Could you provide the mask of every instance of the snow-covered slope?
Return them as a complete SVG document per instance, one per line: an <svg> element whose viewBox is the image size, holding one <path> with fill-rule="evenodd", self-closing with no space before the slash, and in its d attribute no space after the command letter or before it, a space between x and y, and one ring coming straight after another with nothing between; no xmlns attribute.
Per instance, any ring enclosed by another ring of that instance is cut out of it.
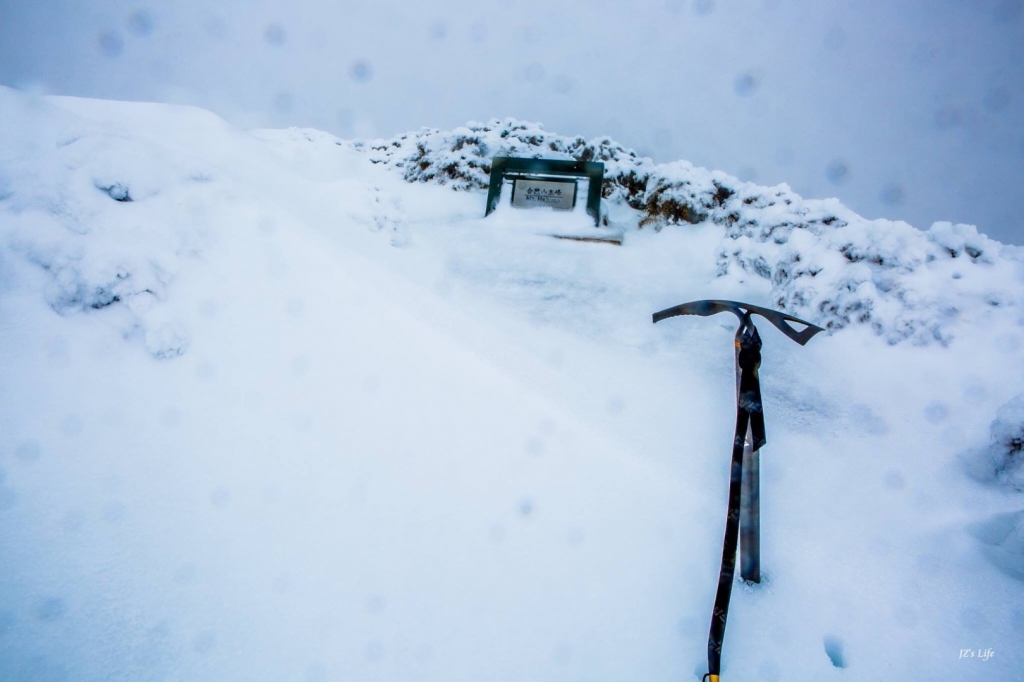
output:
<svg viewBox="0 0 1024 682"><path fill-rule="evenodd" d="M1022 255L962 225L937 224L925 233L904 224L864 220L834 201L805 201L784 187L763 188L683 163L657 166L606 140L575 141L512 120L375 142L350 142L306 130L241 132L200 109L29 96L0 88L0 642L0 680L699 680L720 554L733 414L732 319L678 319L652 326L651 312L697 298L732 298L785 308L830 329L802 349L762 324L768 445L762 455L763 584L737 584L725 643L724 680L1018 679L1024 667L1024 527L1021 520L1022 365ZM482 219L488 158L508 152L606 160L606 229L623 234L622 247L553 239L546 234L589 230L586 215L501 209ZM993 657L961 657L962 649L995 651Z"/></svg>

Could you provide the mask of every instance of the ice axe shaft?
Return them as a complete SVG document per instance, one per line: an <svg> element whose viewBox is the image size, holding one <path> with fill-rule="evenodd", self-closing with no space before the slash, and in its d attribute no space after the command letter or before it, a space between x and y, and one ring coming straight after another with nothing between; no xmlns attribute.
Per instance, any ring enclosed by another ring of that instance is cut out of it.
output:
<svg viewBox="0 0 1024 682"><path fill-rule="evenodd" d="M740 568L741 578L746 582L760 583L760 548L759 515L759 450L752 450L749 429L744 444L740 512Z"/></svg>
<svg viewBox="0 0 1024 682"><path fill-rule="evenodd" d="M708 674L704 677L712 682L719 682L722 649L735 569L737 542L741 545L741 577L752 582L760 582L759 541L759 451L766 441L763 410L758 372L761 361L761 340L751 318L753 314L761 315L798 344L805 345L812 337L823 329L793 316L763 307L727 300L702 300L682 304L653 314L653 322L680 315L710 316L722 312L733 312L739 319L740 324L735 336L737 380L737 410L730 471L728 510L719 580L708 639ZM788 323L794 322L805 327L799 331Z"/></svg>
<svg viewBox="0 0 1024 682"><path fill-rule="evenodd" d="M744 441L743 463L740 505L740 565L741 577L744 581L759 583L760 577L759 494L759 451L752 447L753 436L748 425ZM740 343L736 341L736 361L735 365L737 400L739 400L741 370L739 364Z"/></svg>

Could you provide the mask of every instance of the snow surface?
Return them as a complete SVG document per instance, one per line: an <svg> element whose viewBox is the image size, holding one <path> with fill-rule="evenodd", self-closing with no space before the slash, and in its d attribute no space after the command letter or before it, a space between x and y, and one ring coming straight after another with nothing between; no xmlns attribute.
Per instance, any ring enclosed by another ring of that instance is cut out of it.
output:
<svg viewBox="0 0 1024 682"><path fill-rule="evenodd" d="M939 223L924 232L903 223L864 220L835 201L804 200L785 187L763 188L684 163L656 165L607 140L574 142L518 121L496 121L450 132L422 131L389 141L351 142L312 130L240 131L197 108L26 95L0 87L0 571L0 680L699 680L721 551L734 401L732 318L677 318L652 326L650 313L688 300L725 297L784 308L830 328L802 349L761 323L768 444L762 454L762 585L736 584L725 645L723 680L1021 679L1024 668L1024 503L1020 489L1024 336L1022 255L967 226ZM550 238L591 229L581 207L570 215L502 208L483 219L486 159L505 150L510 127L523 154L603 152L610 171L603 204L622 247Z"/></svg>

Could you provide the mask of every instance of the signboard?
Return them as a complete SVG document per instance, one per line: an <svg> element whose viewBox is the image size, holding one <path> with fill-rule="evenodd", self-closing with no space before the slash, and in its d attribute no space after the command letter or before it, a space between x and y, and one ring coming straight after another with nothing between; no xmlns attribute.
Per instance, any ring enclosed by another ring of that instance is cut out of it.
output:
<svg viewBox="0 0 1024 682"><path fill-rule="evenodd" d="M526 158L496 156L491 161L490 178L485 215L489 215L497 208L506 179L514 180L512 205L516 207L546 205L565 210L574 207L576 199L577 179L587 178L586 212L594 219L595 226L601 222L600 208L603 184L604 164L599 162L556 159ZM545 192L550 189L556 190L553 195Z"/></svg>
<svg viewBox="0 0 1024 682"><path fill-rule="evenodd" d="M540 206L545 206L560 210L571 210L576 204L577 184L575 180L516 178L514 182L511 202L513 206L521 208L530 208Z"/></svg>

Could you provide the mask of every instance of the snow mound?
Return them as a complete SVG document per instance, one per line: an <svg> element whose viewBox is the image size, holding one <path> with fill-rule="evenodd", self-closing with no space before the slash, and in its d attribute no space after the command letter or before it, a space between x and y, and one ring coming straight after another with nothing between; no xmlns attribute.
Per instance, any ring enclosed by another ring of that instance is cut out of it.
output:
<svg viewBox="0 0 1024 682"><path fill-rule="evenodd" d="M764 187L681 161L658 165L606 137L589 140L546 132L541 125L508 118L475 123L450 131L427 129L386 140L355 144L375 162L400 172L408 182L433 182L459 191L484 189L489 185L490 159L501 155L601 161L607 166L602 194L606 202L626 205L638 212L637 229L696 224L709 221L723 228L723 239L717 251L717 276L741 280L752 275L770 285L770 303L832 331L863 324L890 343L950 344L958 325L975 323L993 309L1020 308L1019 296L1011 286L1020 279L1021 249L991 240L971 225L940 222L924 232L902 222L864 219L835 200L805 200L785 185Z"/></svg>
<svg viewBox="0 0 1024 682"><path fill-rule="evenodd" d="M0 131L0 155L5 160L0 175L0 209L7 218L0 236L0 257L11 265L28 263L46 275L45 296L52 309L61 315L111 308L117 309L114 318L125 336L141 335L149 351L158 358L183 354L188 342L187 332L162 308L170 285L186 260L199 254L207 237L200 218L184 223L167 220L168 206L178 206L175 189L209 180L200 163L149 138L124 131L112 124L102 125L17 93L5 90L0 115L5 122Z"/></svg>
<svg viewBox="0 0 1024 682"><path fill-rule="evenodd" d="M974 525L971 529L976 538L981 541L984 555L998 568L1008 575L1020 581L1024 581L1024 510L1018 512L999 514L984 522Z"/></svg>

